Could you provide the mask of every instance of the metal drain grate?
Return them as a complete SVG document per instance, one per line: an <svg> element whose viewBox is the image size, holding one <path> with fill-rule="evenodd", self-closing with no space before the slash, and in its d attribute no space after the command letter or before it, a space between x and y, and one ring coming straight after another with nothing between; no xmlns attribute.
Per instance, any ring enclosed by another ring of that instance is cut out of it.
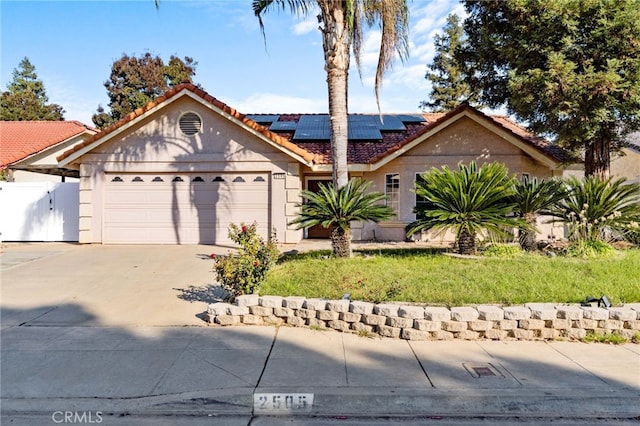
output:
<svg viewBox="0 0 640 426"><path fill-rule="evenodd" d="M496 377L504 377L492 364L488 363L463 363L464 368L475 378Z"/></svg>

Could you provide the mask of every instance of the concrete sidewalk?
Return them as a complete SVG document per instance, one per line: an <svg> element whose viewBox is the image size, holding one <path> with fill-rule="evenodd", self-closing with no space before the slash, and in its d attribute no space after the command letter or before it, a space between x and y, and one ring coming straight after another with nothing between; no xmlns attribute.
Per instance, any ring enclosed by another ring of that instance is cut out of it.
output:
<svg viewBox="0 0 640 426"><path fill-rule="evenodd" d="M3 424L55 424L52 417L56 412L100 413L105 424L115 424L125 416L134 425L133 419L172 419L170 425L186 419L215 417L231 424L248 424L253 419L271 415L333 418L370 419L372 423L390 416L410 420L430 418L457 420L492 418L512 421L517 418L536 423L553 419L590 423L599 420L631 421L640 417L640 349L637 344L619 346L562 342L416 342L388 339L372 339L351 334L286 327L187 328L163 327L66 327L26 325L2 328L1 396Z"/></svg>
<svg viewBox="0 0 640 426"><path fill-rule="evenodd" d="M413 341L362 337L354 334L285 327L207 327L196 315L205 310L209 294L197 291L212 281L209 252L225 253L227 249L204 246L84 246L60 244L11 247L2 253L0 386L2 424L52 425L66 419L113 425L191 425L362 424L464 424L523 423L588 424L599 423L632 424L640 418L640 344L618 346L567 342Z"/></svg>

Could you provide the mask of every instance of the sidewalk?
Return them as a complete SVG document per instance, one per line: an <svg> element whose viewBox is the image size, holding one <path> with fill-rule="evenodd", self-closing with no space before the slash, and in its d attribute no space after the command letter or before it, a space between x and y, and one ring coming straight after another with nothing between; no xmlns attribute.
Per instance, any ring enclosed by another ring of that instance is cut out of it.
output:
<svg viewBox="0 0 640 426"><path fill-rule="evenodd" d="M223 424L249 424L250 418L272 415L360 419L372 419L398 416L408 420L429 417L457 420L496 416L505 420L518 418L538 422L542 419L581 421L586 424L600 420L631 420L640 416L640 344L619 346L562 342L493 342L487 341L417 342L389 339L372 339L351 334L286 327L179 328L171 327L50 327L26 326L2 328L2 423L22 420L26 424L52 424L55 411L101 414L105 424L114 424L125 415L132 419L168 418L179 419L214 417L231 421Z"/></svg>

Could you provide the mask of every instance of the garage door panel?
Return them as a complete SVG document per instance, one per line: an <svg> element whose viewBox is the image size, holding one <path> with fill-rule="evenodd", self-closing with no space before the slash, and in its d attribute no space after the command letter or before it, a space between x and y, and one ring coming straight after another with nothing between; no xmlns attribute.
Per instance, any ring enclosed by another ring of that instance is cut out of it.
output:
<svg viewBox="0 0 640 426"><path fill-rule="evenodd" d="M206 243L229 244L228 227L231 223L258 223L258 232L266 238L269 233L269 174L240 174L156 175L144 176L131 174L107 175L105 190L104 227L103 242L108 243ZM203 181L194 183L194 178Z"/></svg>

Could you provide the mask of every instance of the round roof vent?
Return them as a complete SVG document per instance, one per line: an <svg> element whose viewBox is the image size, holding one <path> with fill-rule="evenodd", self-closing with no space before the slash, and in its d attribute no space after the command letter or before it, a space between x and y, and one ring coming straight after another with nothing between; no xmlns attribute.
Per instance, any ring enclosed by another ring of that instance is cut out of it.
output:
<svg viewBox="0 0 640 426"><path fill-rule="evenodd" d="M180 116L179 123L180 130L187 136L193 136L200 133L202 126L202 121L199 115L195 113L191 112L187 112Z"/></svg>

